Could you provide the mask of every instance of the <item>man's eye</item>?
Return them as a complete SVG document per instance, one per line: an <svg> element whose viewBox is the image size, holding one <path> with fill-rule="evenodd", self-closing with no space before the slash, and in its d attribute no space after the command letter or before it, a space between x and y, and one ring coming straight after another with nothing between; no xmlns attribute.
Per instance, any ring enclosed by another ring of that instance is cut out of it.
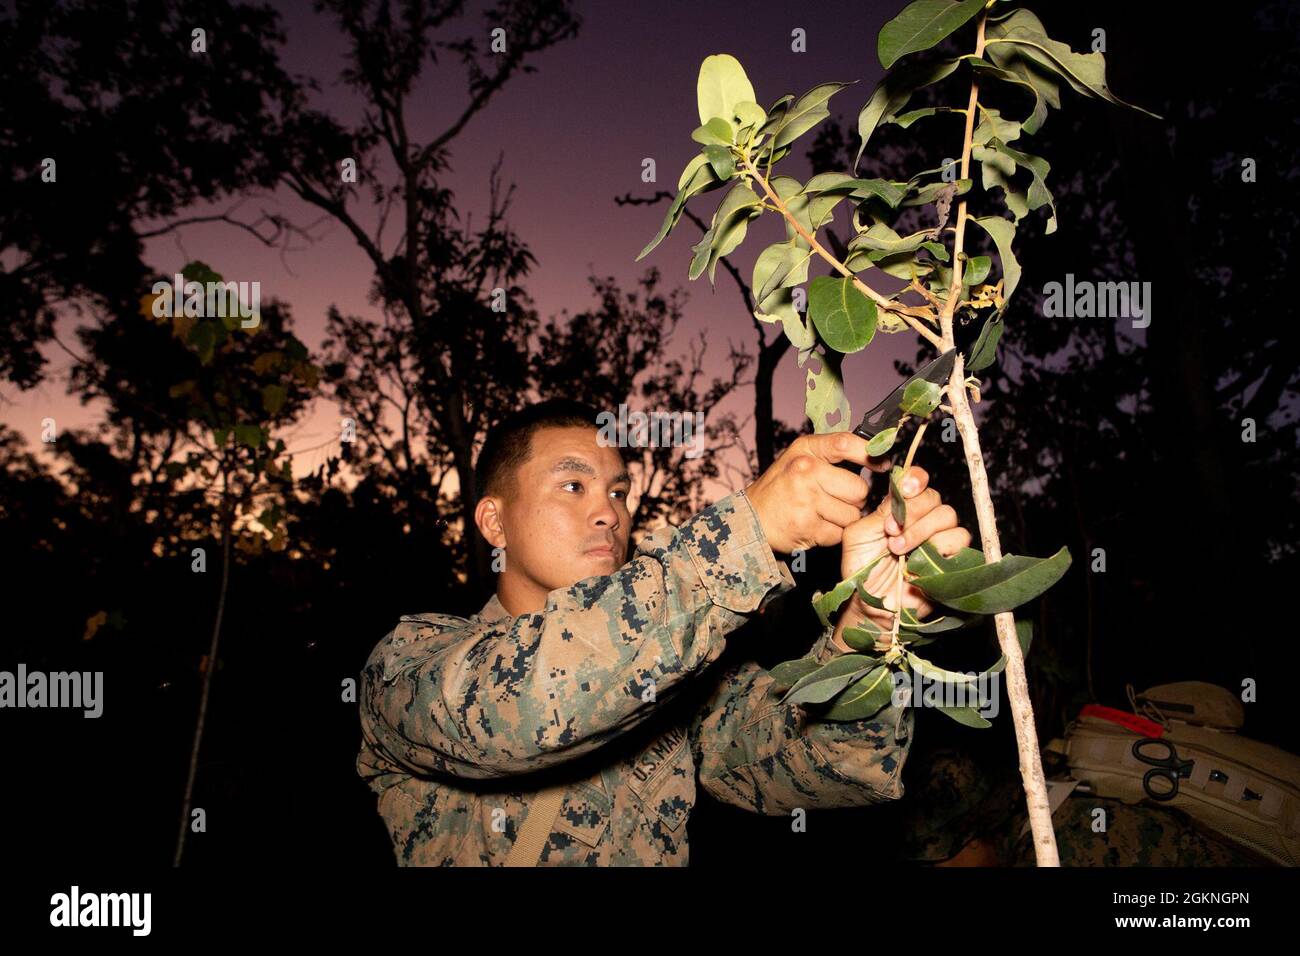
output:
<svg viewBox="0 0 1300 956"><path fill-rule="evenodd" d="M625 500L629 492L626 490L618 490L611 492L612 495L619 496Z"/></svg>
<svg viewBox="0 0 1300 956"><path fill-rule="evenodd" d="M571 485L576 485L580 490L582 486L580 481L572 480L573 481L568 481L563 484L562 487L567 487Z"/></svg>

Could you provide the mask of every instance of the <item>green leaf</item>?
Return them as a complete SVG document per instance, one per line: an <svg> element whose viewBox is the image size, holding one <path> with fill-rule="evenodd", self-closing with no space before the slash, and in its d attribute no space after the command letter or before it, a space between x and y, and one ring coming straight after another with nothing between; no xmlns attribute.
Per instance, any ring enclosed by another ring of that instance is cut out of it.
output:
<svg viewBox="0 0 1300 956"><path fill-rule="evenodd" d="M959 629L973 622L976 618L968 618L950 614L924 621L919 620L911 609L903 608L899 616L900 620L900 629L919 634L935 634Z"/></svg>
<svg viewBox="0 0 1300 956"><path fill-rule="evenodd" d="M789 688L802 678L818 670L823 665L814 657L810 656L804 658L782 662L768 671L774 680L773 689L780 690Z"/></svg>
<svg viewBox="0 0 1300 956"><path fill-rule="evenodd" d="M864 619L858 627L845 627L841 634L844 643L854 650L866 652L874 648L876 639L881 633L880 629L868 620Z"/></svg>
<svg viewBox="0 0 1300 956"><path fill-rule="evenodd" d="M223 281L222 275L217 273L205 263L199 260L195 260L186 264L182 269L183 278L188 282L196 282L205 286L208 282L219 283Z"/></svg>
<svg viewBox="0 0 1300 956"><path fill-rule="evenodd" d="M730 221L744 214L754 214L755 210L761 206L761 201L747 182L737 182L728 192L715 212L712 222L713 227L723 227Z"/></svg>
<svg viewBox="0 0 1300 956"><path fill-rule="evenodd" d="M255 448L261 447L264 437L263 429L255 425L236 424L233 429L236 442Z"/></svg>
<svg viewBox="0 0 1300 956"><path fill-rule="evenodd" d="M1023 120L1021 124L1025 133L1033 135L1041 128L1047 117L1049 105L1059 109L1060 105L1057 85L1049 78L1027 67L1016 70L993 65L982 59L972 58L966 62L979 73L993 77L1027 91L1034 97L1034 107L1029 117Z"/></svg>
<svg viewBox="0 0 1300 956"><path fill-rule="evenodd" d="M794 99L793 94L787 94L774 102L767 112L767 119L763 126L758 130L758 135L764 135L774 132L781 124L789 109L789 105Z"/></svg>
<svg viewBox="0 0 1300 956"><path fill-rule="evenodd" d="M893 687L892 672L887 666L878 666L847 687L832 703L828 709L817 714L822 720L847 721L864 719L875 714L891 702Z"/></svg>
<svg viewBox="0 0 1300 956"><path fill-rule="evenodd" d="M801 354L799 364L806 369L805 412L813 424L815 434L843 431L851 428L850 407L843 386L838 353L824 354L819 351Z"/></svg>
<svg viewBox="0 0 1300 956"><path fill-rule="evenodd" d="M735 162L730 148L723 146L705 146L703 151L714 173L721 180L730 180L735 174Z"/></svg>
<svg viewBox="0 0 1300 956"><path fill-rule="evenodd" d="M986 217L971 217L971 221L981 226L992 238L997 249L1004 278L1002 294L1004 301L1001 311L1004 311L1019 281L1021 274L1021 268L1013 253L1012 244L1015 233L1015 225L1001 216L988 216Z"/></svg>
<svg viewBox="0 0 1300 956"><path fill-rule="evenodd" d="M988 277L992 259L988 256L981 255L968 258L962 273L963 286L976 286L983 282Z"/></svg>
<svg viewBox="0 0 1300 956"><path fill-rule="evenodd" d="M934 275L929 284L932 292L942 297L946 297L952 285L952 270L950 266L942 264L936 264L934 271Z"/></svg>
<svg viewBox="0 0 1300 956"><path fill-rule="evenodd" d="M765 124L767 119L767 113L754 101L742 101L736 105L733 112L736 122L737 136L748 136L748 132Z"/></svg>
<svg viewBox="0 0 1300 956"><path fill-rule="evenodd" d="M871 607L881 610L886 609L882 598L868 591L865 580L858 583L857 590L859 598Z"/></svg>
<svg viewBox="0 0 1300 956"><path fill-rule="evenodd" d="M836 205L853 194L847 187L843 189L826 189L815 193L790 176L774 176L771 181L771 186L785 205L791 217L810 235L815 234L820 228L833 220L833 210ZM811 247L795 228L789 218L782 217L785 224L787 240L791 241L811 255ZM809 181L811 187L820 176Z"/></svg>
<svg viewBox="0 0 1300 956"><path fill-rule="evenodd" d="M286 386L270 384L263 387L261 394L263 408L268 415L274 416L280 411L286 401L287 391Z"/></svg>
<svg viewBox="0 0 1300 956"><path fill-rule="evenodd" d="M867 450L869 456L876 457L883 455L888 452L895 442L897 431L897 426L884 429L868 441Z"/></svg>
<svg viewBox="0 0 1300 956"><path fill-rule="evenodd" d="M879 664L873 657L857 654L840 654L815 671L799 679L781 700L782 704L819 704L828 701L856 679Z"/></svg>
<svg viewBox="0 0 1300 956"><path fill-rule="evenodd" d="M965 674L944 669L907 650L906 655L909 662L917 673L922 676L947 683L975 683L979 675L973 674Z"/></svg>
<svg viewBox="0 0 1300 956"><path fill-rule="evenodd" d="M761 214L761 201L746 181L736 182L724 198L715 212L711 227L692 249L695 254L692 260L688 274L689 279L694 280L708 268L711 283L717 261L738 247L746 234L748 219Z"/></svg>
<svg viewBox="0 0 1300 956"><path fill-rule="evenodd" d="M900 405L900 411L918 418L927 418L939 404L941 397L941 385L923 380L911 381L905 388Z"/></svg>
<svg viewBox="0 0 1300 956"><path fill-rule="evenodd" d="M697 178L702 178L705 182L712 178L710 174L711 170L705 169L708 159L702 151L690 160L679 177L678 186L679 192L684 191L688 185L694 183ZM698 176L702 172L703 176Z"/></svg>
<svg viewBox="0 0 1300 956"><path fill-rule="evenodd" d="M794 305L794 290L790 286L772 291L754 312L755 317L764 322L781 321L786 336L792 345L801 352L811 349L816 345L816 335L812 328L808 326Z"/></svg>
<svg viewBox="0 0 1300 956"><path fill-rule="evenodd" d="M981 164L982 184L985 191L990 191L1000 186L1004 193L1004 203L1013 216L1017 224L1030 210L1026 195L1012 182L1016 165L1011 157L990 147L979 145L972 148L972 157Z"/></svg>
<svg viewBox="0 0 1300 956"><path fill-rule="evenodd" d="M850 83L832 82L818 85L799 97L784 115L775 132L772 143L774 149L778 149L789 144L830 115L826 104L831 96L840 90L858 81Z"/></svg>
<svg viewBox="0 0 1300 956"><path fill-rule="evenodd" d="M187 342L193 346L200 360L201 364L206 365L210 363L213 357L216 340L216 328L214 322L200 319L192 327L187 337Z"/></svg>
<svg viewBox="0 0 1300 956"><path fill-rule="evenodd" d="M932 241L926 241L921 244L921 248L927 250L937 259L943 262L947 262L949 257L946 248L940 243Z"/></svg>
<svg viewBox="0 0 1300 956"><path fill-rule="evenodd" d="M962 109L951 109L944 107L927 107L922 109L910 109L905 113L901 113L886 122L891 122L906 129L916 122L936 113L960 113Z"/></svg>
<svg viewBox="0 0 1300 956"><path fill-rule="evenodd" d="M970 357L965 367L967 371L978 371L992 364L996 358L996 347L1003 330L1003 321L1000 315L995 315L986 321L970 352Z"/></svg>
<svg viewBox="0 0 1300 956"><path fill-rule="evenodd" d="M978 713L978 709L970 706L961 706L949 707L939 706L934 708L959 723L974 728L982 729L991 727L992 723Z"/></svg>
<svg viewBox="0 0 1300 956"><path fill-rule="evenodd" d="M658 233L640 253L634 261L639 261L650 253L664 239L679 220L687 201L694 196L721 187L725 182L715 176L706 156L702 153L692 159L685 168L679 181L679 192L671 205Z"/></svg>
<svg viewBox="0 0 1300 956"><path fill-rule="evenodd" d="M846 266L854 262L854 256L863 256L869 264L873 264L879 269L889 275L909 281L915 275L918 279L927 275L934 269L932 265L910 253L891 255L875 252L864 253L856 252L846 261Z"/></svg>
<svg viewBox="0 0 1300 956"><path fill-rule="evenodd" d="M972 142L981 145L988 144L990 140L995 138L1005 143L1013 141L1020 136L1021 126L1019 122L1003 119L998 109L980 106L981 119L974 132Z"/></svg>
<svg viewBox="0 0 1300 956"><path fill-rule="evenodd" d="M852 198L862 199L879 198L892 208L897 206L906 194L906 184L900 185L887 180L877 178L867 179L858 178L842 173L823 173L812 177L802 190L806 194L845 194Z"/></svg>
<svg viewBox="0 0 1300 956"><path fill-rule="evenodd" d="M906 519L906 508L905 501L900 484L903 473L902 466L894 466L890 473L890 502L891 514L899 527L903 529Z"/></svg>
<svg viewBox="0 0 1300 956"><path fill-rule="evenodd" d="M931 540L926 540L908 556L907 569L914 575L923 576L977 567L985 564L982 551L970 548L962 548L954 556L944 557Z"/></svg>
<svg viewBox="0 0 1300 956"><path fill-rule="evenodd" d="M767 312L763 307L770 294L779 289L803 283L807 278L807 269L812 250L792 240L771 244L760 254L755 263L751 285L760 312Z"/></svg>
<svg viewBox="0 0 1300 956"><path fill-rule="evenodd" d="M1014 555L1007 555L998 561L971 568L915 578L910 582L934 601L959 610L983 614L990 614L1013 609L1039 596L1059 580L1072 562L1067 548L1063 548L1050 558L1044 559Z"/></svg>
<svg viewBox="0 0 1300 956"><path fill-rule="evenodd" d="M850 279L819 276L810 281L808 293L808 309L809 315L818 332L827 345L839 352L847 354L859 351L867 345L874 336L877 318L876 304L859 291Z"/></svg>
<svg viewBox="0 0 1300 956"><path fill-rule="evenodd" d="M849 250L866 249L880 254L869 257L874 261L890 255L912 252L934 242L931 230L920 230L905 237L901 237L890 227L882 223L873 224L867 231L856 235L848 244ZM947 258L946 249L941 258ZM942 245L935 244L941 250Z"/></svg>
<svg viewBox="0 0 1300 956"><path fill-rule="evenodd" d="M1034 14L1024 9L1018 9L1004 20L989 25L986 31L986 53L1000 66L1005 66L1003 47L1013 47L1016 53L1061 76L1080 94L1104 99L1115 105L1128 107L1158 119L1163 117L1115 97L1106 84L1104 55L1099 52L1081 54L1074 51L1066 44L1048 37L1042 24Z"/></svg>
<svg viewBox="0 0 1300 956"><path fill-rule="evenodd" d="M704 145L729 146L735 142L736 132L731 123L726 119L720 116L711 118L707 123L697 128L691 135L692 139Z"/></svg>
<svg viewBox="0 0 1300 956"><path fill-rule="evenodd" d="M813 607L822 625L827 626L831 625L830 615L835 613L869 575L874 566L885 556L881 555L856 572L850 577L836 584L830 591L823 594L819 592L815 593L813 599Z"/></svg>
<svg viewBox="0 0 1300 956"><path fill-rule="evenodd" d="M710 252L708 260L708 272L710 284L714 285L716 265L718 261L734 252L742 243L747 231L749 219L757 217L761 212L760 207L755 207L753 214L732 217L719 235Z"/></svg>
<svg viewBox="0 0 1300 956"><path fill-rule="evenodd" d="M697 101L700 124L706 124L714 117L729 119L733 116L737 104L744 102L757 102L753 88L743 68L737 59L729 54L717 54L706 57L702 62L697 81Z"/></svg>
<svg viewBox="0 0 1300 956"><path fill-rule="evenodd" d="M1049 219L1045 231L1046 235L1054 233L1057 227L1056 211L1052 195L1046 186L1045 180L1050 170L1050 164L1043 158L1018 151L996 138L989 141L989 147L1009 158L1017 165L1030 171L1032 179L1027 198L1028 209L1035 210L1046 204L1050 209Z"/></svg>
<svg viewBox="0 0 1300 956"><path fill-rule="evenodd" d="M909 54L930 49L974 17L983 7L987 0L915 0L893 19L887 22L881 30L878 39L878 53L882 66L888 71L899 58Z"/></svg>
<svg viewBox="0 0 1300 956"><path fill-rule="evenodd" d="M805 323L803 319L795 309L791 300L789 307L789 314L782 313L780 317L782 322L784 331L792 346L799 350L811 349L816 343L816 337L814 331ZM847 422L848 406L845 398L843 419ZM792 300L792 290L783 290L786 297Z"/></svg>
<svg viewBox="0 0 1300 956"><path fill-rule="evenodd" d="M800 204L806 204L807 198L802 193L803 186L798 180L788 176L776 175L771 178L769 184L771 188L781 199L788 209L794 214L801 208ZM782 221L785 229L786 239L797 247L811 251L811 247L794 228L789 219L783 216Z"/></svg>
<svg viewBox="0 0 1300 956"><path fill-rule="evenodd" d="M882 121L892 118L904 108L916 90L945 78L955 70L960 60L955 58L935 63L913 63L885 77L860 112L858 119L858 131L861 142L854 163L855 170L873 132Z"/></svg>
<svg viewBox="0 0 1300 956"><path fill-rule="evenodd" d="M837 172L829 172L813 175L802 188L802 192L811 195L826 192L838 191L850 192L859 181L849 174Z"/></svg>

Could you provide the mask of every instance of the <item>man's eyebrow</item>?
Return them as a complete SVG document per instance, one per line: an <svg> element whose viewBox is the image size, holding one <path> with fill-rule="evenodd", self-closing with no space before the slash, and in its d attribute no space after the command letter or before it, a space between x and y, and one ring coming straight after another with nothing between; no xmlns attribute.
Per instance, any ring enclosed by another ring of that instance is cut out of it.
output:
<svg viewBox="0 0 1300 956"><path fill-rule="evenodd" d="M557 461L551 469L552 473L568 471L574 471L594 477L597 473L589 464L581 459L573 457L566 457ZM631 484L630 473L625 470L614 477L610 484L626 483Z"/></svg>
<svg viewBox="0 0 1300 956"><path fill-rule="evenodd" d="M551 469L552 473L564 471L576 471L589 476L595 476L596 472L591 466L584 461L580 459L572 457L566 457L557 461Z"/></svg>

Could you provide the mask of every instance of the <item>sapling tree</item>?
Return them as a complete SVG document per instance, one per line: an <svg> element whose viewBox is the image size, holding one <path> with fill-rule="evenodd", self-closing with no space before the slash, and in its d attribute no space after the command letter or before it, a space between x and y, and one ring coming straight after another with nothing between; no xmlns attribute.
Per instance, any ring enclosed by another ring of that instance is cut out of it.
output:
<svg viewBox="0 0 1300 956"><path fill-rule="evenodd" d="M202 289L221 288L224 280L207 265L196 261L185 265L181 276L199 290L195 297L160 305L157 291L141 298L140 316L171 330L175 345L161 374L171 381L167 391L182 426L186 448L183 458L166 463L169 478L198 487L216 497L221 546L221 576L209 649L201 669L203 677L173 863L180 866L190 821L190 812L234 558L232 547L248 554L259 555L265 546L278 553L287 547L288 517L282 504L293 486L292 467L283 439L272 439L272 430L295 420L317 393L320 375L304 344L289 330L287 316L278 303L252 313L251 326L232 308L213 315L203 308ZM245 528L235 527L242 517Z"/></svg>
<svg viewBox="0 0 1300 956"><path fill-rule="evenodd" d="M851 172L824 172L805 182L772 172L798 139L829 115L828 100L852 83L819 84L800 97L784 95L764 111L741 64L727 53L705 58L698 79L699 127L690 135L702 148L681 173L677 194L658 233L637 258L646 257L676 225L688 200L729 185L690 261L689 278L709 273L744 241L750 222L769 210L783 218L786 238L760 252L751 277L756 318L782 325L806 374L805 409L817 433L847 430L854 424L841 374L842 356L865 349L877 334L911 330L954 361L946 384L915 378L904 391L896 422L875 432L867 447L872 456L889 455L911 428L904 463L890 471L890 509L901 527L907 516L898 481L912 463L934 412L950 414L963 442L982 547L944 556L928 541L906 555L885 554L812 601L824 626L855 591L864 603L889 613L889 628L867 621L842 631L848 652L823 665L811 658L785 662L772 670L788 702L804 704L826 720L861 720L884 708L908 675L960 689L983 685L988 676L1005 671L1038 865L1059 866L1024 665L1032 625L1014 620L1013 610L1043 593L1062 577L1072 560L1066 547L1046 559L1002 553L972 402L979 403L978 371L993 364L1007 306L1022 275L1012 247L1020 221L1046 206L1046 234L1058 228L1046 160L1021 148L1061 103L1061 88L1128 107L1107 88L1103 52L1078 53L1050 36L1034 13L1003 0L916 0L880 30L877 53L887 74L859 113L857 165L878 127L962 117L958 156L903 180L859 178ZM984 674L945 671L917 650L992 617L1002 655ZM916 90L945 80L961 84L965 102L907 110ZM841 202L848 205L854 236L844 247L817 239ZM926 52L959 31L972 33L971 53L945 59ZM905 235L894 231L905 210L933 207L934 224ZM941 705L938 710L972 728L991 726L972 705ZM904 604L904 589L918 591L941 612L922 621ZM872 268L907 283L892 293L880 292L860 276ZM971 255L966 241L969 222L993 242L989 255ZM808 278L814 256L828 264L835 274ZM980 165L980 190L973 190L972 159Z"/></svg>

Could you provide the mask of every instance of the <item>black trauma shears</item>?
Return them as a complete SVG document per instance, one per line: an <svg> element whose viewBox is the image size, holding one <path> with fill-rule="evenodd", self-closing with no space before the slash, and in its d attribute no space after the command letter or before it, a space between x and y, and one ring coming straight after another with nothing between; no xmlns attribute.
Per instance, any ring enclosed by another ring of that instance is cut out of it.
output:
<svg viewBox="0 0 1300 956"><path fill-rule="evenodd" d="M865 414L860 424L851 432L869 441L877 434L885 429L898 424L904 394L908 386L917 381L924 381L941 386L946 385L955 362L957 350L951 348L923 367L887 395L884 399ZM861 470L861 465L851 461L837 463L842 467L857 473Z"/></svg>
<svg viewBox="0 0 1300 956"><path fill-rule="evenodd" d="M1190 760L1180 760L1172 742L1160 738L1144 737L1134 742L1132 746L1133 756L1143 763L1153 765L1153 769L1147 771L1143 778L1143 787L1148 796L1154 799L1165 801L1173 799L1178 793L1180 778L1190 778L1194 762ZM1160 778L1166 782L1158 787L1152 787L1152 780ZM1163 756L1156 756L1149 752L1153 750L1158 752L1163 749Z"/></svg>

